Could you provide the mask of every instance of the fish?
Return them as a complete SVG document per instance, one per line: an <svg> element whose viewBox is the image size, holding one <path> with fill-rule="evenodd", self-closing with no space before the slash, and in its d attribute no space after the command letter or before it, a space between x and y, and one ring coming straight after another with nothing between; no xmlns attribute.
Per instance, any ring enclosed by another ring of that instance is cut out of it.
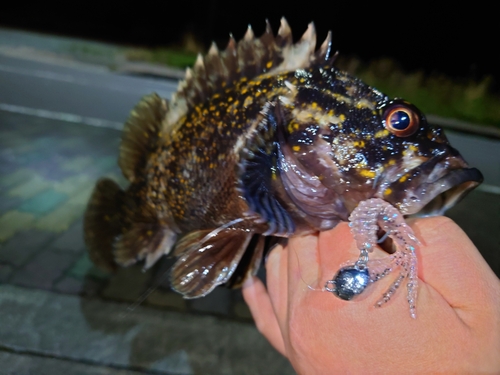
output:
<svg viewBox="0 0 500 375"><path fill-rule="evenodd" d="M429 123L417 107L401 98L392 98L336 67L331 32L317 49L314 23L310 24L300 39L294 43L289 23L283 18L275 36L268 21L264 33L257 38L250 26L241 40L237 41L231 36L226 48L220 52L214 43L205 56L199 55L193 67L189 69L170 101L153 93L144 97L132 111L123 129L118 164L129 185L123 189L113 180L104 177L97 182L84 215L84 236L91 260L103 269L111 270L141 262L148 268L164 255L176 257L170 272L171 287L186 298L198 298L206 295L219 285L237 287L258 271L269 248L276 240L328 230L345 220L361 201L377 198L395 207L405 217L417 215L441 215L483 181L479 169L470 167L456 149L451 146L442 129Z"/></svg>

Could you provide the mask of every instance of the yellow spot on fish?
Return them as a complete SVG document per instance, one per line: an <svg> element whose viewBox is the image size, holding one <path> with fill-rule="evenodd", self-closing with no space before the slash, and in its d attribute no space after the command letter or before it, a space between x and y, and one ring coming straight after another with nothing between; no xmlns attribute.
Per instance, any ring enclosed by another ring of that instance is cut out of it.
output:
<svg viewBox="0 0 500 375"><path fill-rule="evenodd" d="M273 63L274 62L270 61L266 64L266 68L269 69L272 67Z"/></svg>
<svg viewBox="0 0 500 375"><path fill-rule="evenodd" d="M384 192L384 195L390 195L392 193L392 189L391 188L387 188Z"/></svg>
<svg viewBox="0 0 500 375"><path fill-rule="evenodd" d="M363 169L359 172L362 177L370 178L374 178L376 176L376 172L371 170L365 169Z"/></svg>
<svg viewBox="0 0 500 375"><path fill-rule="evenodd" d="M343 114L340 114L339 118L341 122L344 122L346 118L347 117Z"/></svg>
<svg viewBox="0 0 500 375"><path fill-rule="evenodd" d="M316 109L318 106L317 102L312 102L311 107L312 109Z"/></svg>
<svg viewBox="0 0 500 375"><path fill-rule="evenodd" d="M365 142L361 140L362 141L357 141L353 142L353 144L355 147L359 147L361 148L365 147Z"/></svg>
<svg viewBox="0 0 500 375"><path fill-rule="evenodd" d="M296 145L292 147L293 151L297 152L300 151L301 147L297 145Z"/></svg>
<svg viewBox="0 0 500 375"><path fill-rule="evenodd" d="M394 159L390 159L392 160L389 160L388 165L390 165L391 166L396 164L396 161Z"/></svg>
<svg viewBox="0 0 500 375"><path fill-rule="evenodd" d="M399 180L399 182L405 182L407 180L407 176L405 175L403 175Z"/></svg>
<svg viewBox="0 0 500 375"><path fill-rule="evenodd" d="M389 131L386 129L382 130L381 130L375 133L374 137L377 138L383 138L388 136L389 135Z"/></svg>

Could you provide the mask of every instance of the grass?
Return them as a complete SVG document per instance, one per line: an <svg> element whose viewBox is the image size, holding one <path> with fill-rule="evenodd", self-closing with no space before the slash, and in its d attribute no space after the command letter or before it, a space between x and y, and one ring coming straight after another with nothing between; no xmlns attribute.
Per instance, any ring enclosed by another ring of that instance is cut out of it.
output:
<svg viewBox="0 0 500 375"><path fill-rule="evenodd" d="M184 51L180 49L168 48L145 49L139 48L134 48L132 49L128 49L125 53L126 58L131 61L145 61L153 63L160 64L183 69L187 67L193 66L196 59L197 53Z"/></svg>
<svg viewBox="0 0 500 375"><path fill-rule="evenodd" d="M379 59L365 65L355 59L347 59L339 61L340 67L392 97L401 97L415 104L425 113L451 118L459 119L477 124L493 125L500 128L500 97L492 93L491 89L492 77L486 77L479 81L468 79L453 79L444 75L435 74L425 75L423 71L409 72L404 72L397 63L390 59Z"/></svg>

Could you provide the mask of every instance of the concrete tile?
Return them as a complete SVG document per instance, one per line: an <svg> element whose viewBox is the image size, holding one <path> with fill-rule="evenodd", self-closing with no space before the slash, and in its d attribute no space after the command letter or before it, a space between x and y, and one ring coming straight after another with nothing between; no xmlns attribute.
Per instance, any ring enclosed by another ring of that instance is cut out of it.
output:
<svg viewBox="0 0 500 375"><path fill-rule="evenodd" d="M54 238L54 234L32 229L33 230L25 230L16 234L15 236L11 237L9 241L4 244L0 250L0 262L7 263L17 267L24 265L35 254L42 251Z"/></svg>
<svg viewBox="0 0 500 375"><path fill-rule="evenodd" d="M14 197L19 197L25 199L31 198L36 195L52 186L52 182L48 181L41 176L37 174L33 174L30 178L21 184L13 187L7 194Z"/></svg>
<svg viewBox="0 0 500 375"><path fill-rule="evenodd" d="M19 285L32 288L51 289L56 281L61 278L62 278L65 272L75 260L75 255L66 253L56 253L52 251L44 251L34 256L29 263L17 271L11 279L11 284Z"/></svg>
<svg viewBox="0 0 500 375"><path fill-rule="evenodd" d="M21 288L0 284L0 335L4 347L17 349L24 352L40 353L53 358L70 358L85 363L106 364L113 368L133 368L137 370L170 374L202 374L207 375L238 374L293 374L285 359L273 349L252 325L209 316L192 315L139 306L128 312L125 305L113 302L52 293L46 291Z"/></svg>
<svg viewBox="0 0 500 375"><path fill-rule="evenodd" d="M98 159L95 164L100 170L105 171L110 170L108 169L116 168L118 164L117 156L105 156Z"/></svg>
<svg viewBox="0 0 500 375"><path fill-rule="evenodd" d="M86 206L89 200L95 185L95 181L92 181L92 183L88 185L87 185L78 191L78 192L69 198L68 202L69 204Z"/></svg>
<svg viewBox="0 0 500 375"><path fill-rule="evenodd" d="M0 243L5 241L12 237L16 233L22 230L29 229L31 225L35 219L34 215L30 213L21 212L17 211L9 211L0 217Z"/></svg>
<svg viewBox="0 0 500 375"><path fill-rule="evenodd" d="M253 320L251 313L246 303L244 302L238 301L233 304L233 312L236 317L243 319L249 320Z"/></svg>
<svg viewBox="0 0 500 375"><path fill-rule="evenodd" d="M58 192L66 194L70 196L78 192L84 188L92 186L94 181L92 178L84 174L77 174L79 175L70 176L65 178L61 181L58 181L53 184L53 189Z"/></svg>
<svg viewBox="0 0 500 375"><path fill-rule="evenodd" d="M81 205L74 205L66 201L61 205L48 214L38 218L34 224L34 227L38 229L59 233L68 230L70 226L83 216L85 210L85 206Z"/></svg>
<svg viewBox="0 0 500 375"><path fill-rule="evenodd" d="M229 315L230 311L231 297L231 292L229 289L222 287L218 287L205 297L189 300L189 306L192 310L205 313L212 313L216 314Z"/></svg>
<svg viewBox="0 0 500 375"><path fill-rule="evenodd" d="M68 271L67 275L82 281L88 277L93 278L99 280L106 280L110 278L111 274L105 272L96 267L92 262L89 257L87 252L84 252L72 266Z"/></svg>
<svg viewBox="0 0 500 375"><path fill-rule="evenodd" d="M104 284L103 280L99 280L88 278L82 280L69 276L64 276L61 280L57 281L53 289L56 291L69 294L76 294L89 297L97 296L103 288Z"/></svg>
<svg viewBox="0 0 500 375"><path fill-rule="evenodd" d="M152 273L142 271L142 266L137 265L125 268L120 268L110 279L108 284L102 293L102 297L123 301L135 302L141 299L148 288Z"/></svg>
<svg viewBox="0 0 500 375"><path fill-rule="evenodd" d="M48 189L26 201L19 207L19 211L31 213L38 215L42 215L47 213L54 209L69 197L65 194L57 192L51 189Z"/></svg>
<svg viewBox="0 0 500 375"><path fill-rule="evenodd" d="M3 368L9 370L8 374L25 375L33 374L42 375L130 375L139 375L145 373L124 369L114 369L107 366L101 366L97 364L86 364L76 361L68 359L47 358L30 355L7 352L0 352L0 362Z"/></svg>
<svg viewBox="0 0 500 375"><path fill-rule="evenodd" d="M14 269L11 265L1 264L0 265L0 283L4 283L8 281L9 277L10 278L14 271ZM1 247L0 250L1 252Z"/></svg>
<svg viewBox="0 0 500 375"><path fill-rule="evenodd" d="M16 197L8 196L1 193L0 194L0 215L1 215L9 211L14 210L23 202L23 199Z"/></svg>
<svg viewBox="0 0 500 375"><path fill-rule="evenodd" d="M84 172L86 168L92 164L93 162L93 158L89 156L78 156L65 161L61 163L60 168L65 171L70 171L76 173Z"/></svg>
<svg viewBox="0 0 500 375"><path fill-rule="evenodd" d="M2 175L0 179L0 186L7 188L18 185L22 184L31 178L34 172L30 169L26 168L21 168L12 173Z"/></svg>
<svg viewBox="0 0 500 375"><path fill-rule="evenodd" d="M163 291L156 289L146 298L146 303L154 306L161 307L172 308L181 311L187 311L187 301L179 294L172 292Z"/></svg>
<svg viewBox="0 0 500 375"><path fill-rule="evenodd" d="M83 231L83 225L82 220L78 220L72 224L70 228L58 237L51 245L52 248L62 251L67 252L80 253L84 251L85 247Z"/></svg>
<svg viewBox="0 0 500 375"><path fill-rule="evenodd" d="M292 375L297 374L287 359L276 352L274 348L266 341L262 341L260 337L252 334L255 327L249 324L247 325L242 325L238 327L231 326L231 333L225 346L224 356L221 360L221 364L226 364L226 360L231 373L241 375L267 374L280 375Z"/></svg>

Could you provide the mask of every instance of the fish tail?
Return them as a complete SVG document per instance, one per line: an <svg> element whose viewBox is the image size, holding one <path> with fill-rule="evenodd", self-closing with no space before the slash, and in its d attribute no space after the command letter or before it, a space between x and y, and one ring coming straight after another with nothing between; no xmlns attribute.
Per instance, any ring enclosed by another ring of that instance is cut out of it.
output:
<svg viewBox="0 0 500 375"><path fill-rule="evenodd" d="M116 269L117 265L128 266L141 260L145 260L145 268L149 268L153 264L164 254L168 254L174 245L176 238L176 232L169 225L159 221L155 210L142 200L138 191L144 182L144 176L148 158L156 148L162 133L164 120L168 109L166 101L155 94L144 96L132 111L124 127L118 163L124 176L131 182L130 186L125 192L112 180L105 178L97 182L85 213L84 224L85 239L91 260L98 266L106 270L112 271Z"/></svg>
<svg viewBox="0 0 500 375"><path fill-rule="evenodd" d="M84 216L84 238L89 251L90 259L99 267L107 271L114 271L119 266L129 266L139 261L145 260L144 268L150 268L162 255L169 254L177 238L177 233L164 223L160 222L153 211L146 205L137 205L131 190L124 191L112 180L105 178L98 181L95 187Z"/></svg>
<svg viewBox="0 0 500 375"><path fill-rule="evenodd" d="M122 208L125 196L124 191L113 181L107 178L103 178L97 182L87 207L84 217L84 239L89 251L89 256L94 263L101 268L108 271L115 271L117 264L114 259L113 251L116 240L121 235L124 223L122 216Z"/></svg>

